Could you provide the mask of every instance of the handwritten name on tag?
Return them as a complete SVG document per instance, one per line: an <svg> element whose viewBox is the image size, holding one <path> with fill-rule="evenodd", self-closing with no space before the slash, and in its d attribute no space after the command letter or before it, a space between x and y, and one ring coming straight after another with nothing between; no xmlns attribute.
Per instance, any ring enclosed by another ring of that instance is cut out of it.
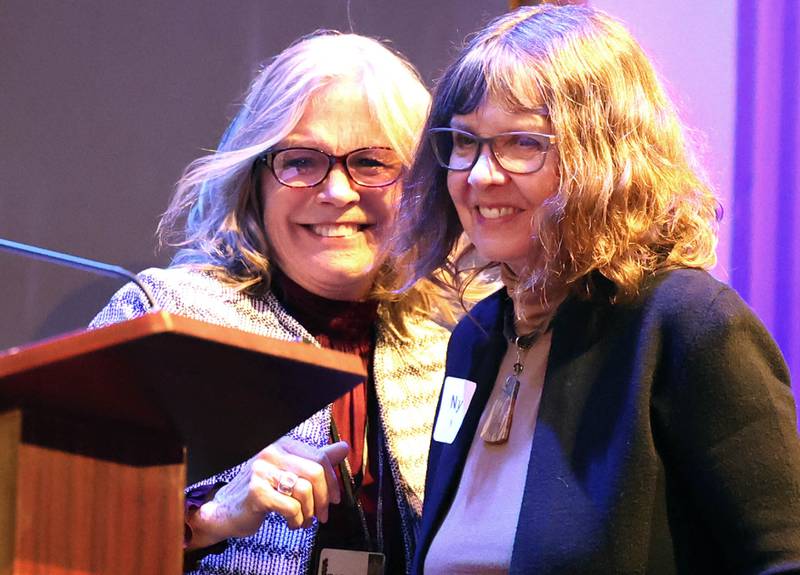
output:
<svg viewBox="0 0 800 575"><path fill-rule="evenodd" d="M452 444L462 424L467 410L476 389L476 383L465 379L448 376L445 380L442 392L441 406L436 420L433 435L433 439L438 442Z"/></svg>

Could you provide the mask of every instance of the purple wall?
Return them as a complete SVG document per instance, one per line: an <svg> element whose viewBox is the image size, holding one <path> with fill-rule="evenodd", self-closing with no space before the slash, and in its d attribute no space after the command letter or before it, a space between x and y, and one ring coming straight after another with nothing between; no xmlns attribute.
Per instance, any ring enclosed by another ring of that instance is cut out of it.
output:
<svg viewBox="0 0 800 575"><path fill-rule="evenodd" d="M669 2L647 3L636 0L590 0L590 5L607 11L625 22L656 66L685 123L694 130L689 134L698 145L702 161L727 213L731 211L733 201L732 176L735 133L736 97L736 48L737 14L734 1L726 0L673 0ZM722 281L730 281L730 242L733 219L728 216L721 223L717 265L713 271L714 275Z"/></svg>
<svg viewBox="0 0 800 575"><path fill-rule="evenodd" d="M800 50L799 3L795 0L710 0L703 2L684 0L649 4L634 0L590 0L591 5L608 11L626 22L658 66L687 123L706 135L703 158L725 209L718 252L719 263L714 272L719 279L729 282L754 309L778 342L792 371L795 396L800 398L800 194L798 169L800 144L798 66Z"/></svg>
<svg viewBox="0 0 800 575"><path fill-rule="evenodd" d="M738 65L733 228L731 283L753 307L766 324L782 349L794 377L795 396L800 397L800 252L800 175L797 168L800 162L800 92L798 58L800 54L800 4L795 0L738 0L739 16L737 54Z"/></svg>

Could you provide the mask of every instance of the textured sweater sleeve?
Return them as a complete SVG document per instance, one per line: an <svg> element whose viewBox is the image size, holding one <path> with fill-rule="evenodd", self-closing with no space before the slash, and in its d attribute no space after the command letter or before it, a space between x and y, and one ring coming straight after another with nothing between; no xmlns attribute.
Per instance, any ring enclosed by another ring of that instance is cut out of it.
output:
<svg viewBox="0 0 800 575"><path fill-rule="evenodd" d="M146 314L149 308L149 304L143 292L133 283L128 283L115 293L104 308L99 312L91 322L89 328L95 328L120 322ZM149 276L141 275L140 280L147 284L152 290L153 286ZM157 293L154 297L158 298Z"/></svg>

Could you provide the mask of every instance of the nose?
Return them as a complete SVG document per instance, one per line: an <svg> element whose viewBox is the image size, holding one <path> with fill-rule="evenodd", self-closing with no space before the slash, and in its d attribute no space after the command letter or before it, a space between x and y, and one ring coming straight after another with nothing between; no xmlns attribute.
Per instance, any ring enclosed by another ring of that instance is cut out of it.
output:
<svg viewBox="0 0 800 575"><path fill-rule="evenodd" d="M480 151L477 161L470 171L467 180L470 186L477 188L487 187L491 185L503 184L507 176L504 170L498 164L487 144L483 144Z"/></svg>
<svg viewBox="0 0 800 575"><path fill-rule="evenodd" d="M358 202L360 198L359 192L355 189L352 181L346 172L343 165L337 162L330 171L327 177L320 185L321 187L317 196L319 202L332 204L338 207L342 207L352 203Z"/></svg>

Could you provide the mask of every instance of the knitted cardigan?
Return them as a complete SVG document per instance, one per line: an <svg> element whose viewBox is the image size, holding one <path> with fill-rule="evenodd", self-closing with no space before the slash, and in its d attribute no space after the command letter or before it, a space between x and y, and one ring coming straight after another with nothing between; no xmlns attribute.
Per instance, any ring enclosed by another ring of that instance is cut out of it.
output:
<svg viewBox="0 0 800 575"><path fill-rule="evenodd" d="M434 412L442 379L449 331L425 318L413 317L407 320L412 336L401 341L378 320L373 366L374 383L379 405L379 414L385 437L389 466L395 483L408 566L414 551L414 533L421 514L428 449ZM151 289L160 308L168 312L281 340L306 341L318 346L318 342L284 309L272 293L258 298L241 293L204 272L183 268L158 269L150 268L137 277ZM255 575L299 575L307 572L317 529L316 521L307 529L290 530L280 514L271 513L254 536L230 539L224 552L205 557L193 574ZM143 315L149 309L141 291L131 283L118 291L91 323L91 327L97 327ZM287 436L320 449L329 442L331 410L329 405L290 431ZM201 482L197 485L231 480L239 470L239 465Z"/></svg>

